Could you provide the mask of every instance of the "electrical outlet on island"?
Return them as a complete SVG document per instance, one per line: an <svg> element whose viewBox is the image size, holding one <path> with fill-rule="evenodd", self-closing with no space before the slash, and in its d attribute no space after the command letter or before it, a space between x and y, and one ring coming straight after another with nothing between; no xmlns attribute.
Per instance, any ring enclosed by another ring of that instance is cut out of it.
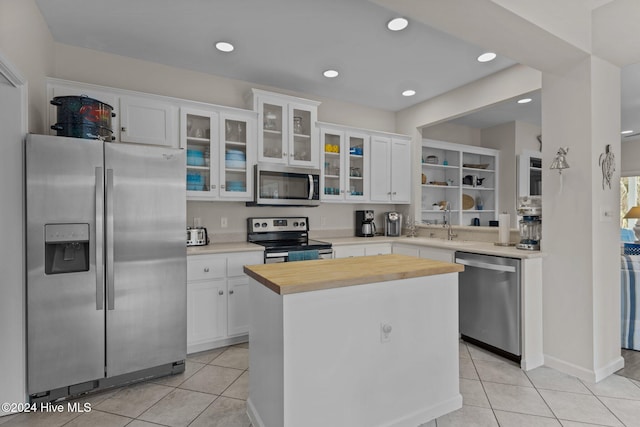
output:
<svg viewBox="0 0 640 427"><path fill-rule="evenodd" d="M228 220L227 217L221 217L221 224L220 222L221 228L227 228L228 224Z"/></svg>

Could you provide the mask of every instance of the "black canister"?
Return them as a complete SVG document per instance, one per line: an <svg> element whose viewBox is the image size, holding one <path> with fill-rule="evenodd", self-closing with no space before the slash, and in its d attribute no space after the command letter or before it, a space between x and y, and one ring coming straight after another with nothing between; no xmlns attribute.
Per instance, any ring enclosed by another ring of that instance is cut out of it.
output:
<svg viewBox="0 0 640 427"><path fill-rule="evenodd" d="M472 225L475 226L480 226L480 222L479 218L473 218L473 220Z"/></svg>
<svg viewBox="0 0 640 427"><path fill-rule="evenodd" d="M115 116L112 106L95 99L84 95L80 96L62 96L54 98L49 102L57 107L57 120L55 125L51 126L52 129L57 131L57 136L63 136L80 138L95 139L101 138L109 141L113 139L112 135L111 118Z"/></svg>

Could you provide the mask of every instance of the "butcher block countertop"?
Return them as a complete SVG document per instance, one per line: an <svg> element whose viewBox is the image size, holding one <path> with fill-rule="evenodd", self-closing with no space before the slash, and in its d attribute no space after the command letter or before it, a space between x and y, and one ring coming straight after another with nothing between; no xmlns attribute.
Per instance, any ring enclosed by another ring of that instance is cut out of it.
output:
<svg viewBox="0 0 640 427"><path fill-rule="evenodd" d="M244 272L257 281L278 294L282 295L373 283L458 272L465 270L462 265L396 254L305 261L244 266Z"/></svg>

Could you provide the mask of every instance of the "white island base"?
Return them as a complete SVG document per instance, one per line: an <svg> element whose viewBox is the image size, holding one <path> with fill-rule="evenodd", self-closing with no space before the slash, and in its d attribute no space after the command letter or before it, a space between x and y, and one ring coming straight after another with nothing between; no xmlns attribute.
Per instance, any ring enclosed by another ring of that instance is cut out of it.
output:
<svg viewBox="0 0 640 427"><path fill-rule="evenodd" d="M255 280L250 281L251 318L250 327L250 379L247 412L255 427L334 427L417 426L462 407L462 398L459 392L458 349L458 273L448 273L428 276L281 295ZM385 339L382 325L391 325L391 331Z"/></svg>

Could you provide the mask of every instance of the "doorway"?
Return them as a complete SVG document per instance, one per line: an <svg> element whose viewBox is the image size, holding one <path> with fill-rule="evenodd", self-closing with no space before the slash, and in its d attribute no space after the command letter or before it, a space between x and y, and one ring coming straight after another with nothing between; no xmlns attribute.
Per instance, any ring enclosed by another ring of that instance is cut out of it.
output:
<svg viewBox="0 0 640 427"><path fill-rule="evenodd" d="M26 82L4 56L0 55L0 130L0 206L0 240L4 243L0 248L0 274L2 294L0 301L0 340L3 344L3 349L0 353L0 393L0 402L24 402L26 398L25 359L24 261L23 162L23 143L27 130L27 89ZM0 410L0 416L7 414Z"/></svg>

